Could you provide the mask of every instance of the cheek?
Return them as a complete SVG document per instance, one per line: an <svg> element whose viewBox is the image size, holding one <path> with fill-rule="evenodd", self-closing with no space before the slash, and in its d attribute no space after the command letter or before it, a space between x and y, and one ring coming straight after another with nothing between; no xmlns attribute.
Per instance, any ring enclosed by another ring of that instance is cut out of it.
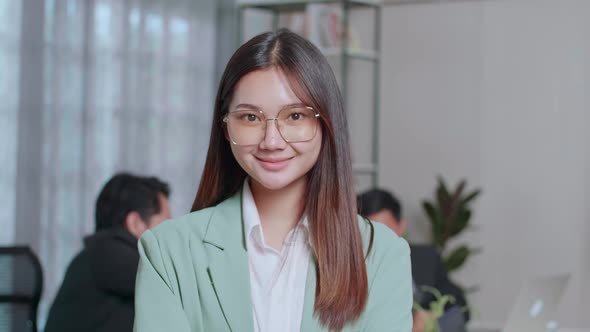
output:
<svg viewBox="0 0 590 332"><path fill-rule="evenodd" d="M322 143L322 132L321 128L319 128L317 133L313 140L311 141L312 145L310 153L313 154L314 159L314 163L316 162L318 158L321 151Z"/></svg>
<svg viewBox="0 0 590 332"><path fill-rule="evenodd" d="M312 141L303 143L293 143L291 144L294 150L300 155L305 156L305 159L314 164L316 163L320 153L321 152L322 140L321 134L317 134Z"/></svg>
<svg viewBox="0 0 590 332"><path fill-rule="evenodd" d="M314 147L312 151L310 152L311 156L309 156L313 159L313 163L314 165L317 161L318 160L321 149L321 142L314 146Z"/></svg>
<svg viewBox="0 0 590 332"><path fill-rule="evenodd" d="M244 165L243 164L253 152L254 148L246 146L239 146L229 143L233 155L236 160L242 167L243 169Z"/></svg>

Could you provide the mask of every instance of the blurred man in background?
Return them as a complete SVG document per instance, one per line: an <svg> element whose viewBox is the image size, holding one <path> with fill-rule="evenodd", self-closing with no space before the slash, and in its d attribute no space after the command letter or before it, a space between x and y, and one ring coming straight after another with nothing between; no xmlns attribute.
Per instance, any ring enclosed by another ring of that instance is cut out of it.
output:
<svg viewBox="0 0 590 332"><path fill-rule="evenodd" d="M421 287L427 286L435 288L444 295L452 295L456 300L455 305L447 306L445 313L437 322L441 332L458 332L465 331L465 324L469 317L468 313L461 309L466 306L466 301L461 289L452 283L448 278L446 269L439 254L434 247L427 245L420 245L410 244L412 271L415 288L415 301L428 310L430 303L435 299L433 295L421 291ZM359 197L359 204L360 214L373 221L383 223L399 236L403 236L407 229L407 224L402 215L402 208L400 202L392 193L379 189L374 189L363 193ZM426 320L431 319L428 312L422 311L416 311L414 315L414 332L423 332Z"/></svg>
<svg viewBox="0 0 590 332"><path fill-rule="evenodd" d="M153 228L171 216L168 200L170 192L168 184L154 177L143 177L122 173L116 175L107 182L100 193L96 202L95 221L96 233L84 239L84 249L75 257L68 267L63 281L48 315L45 332L86 331L132 332L133 327L135 278L139 260L137 240L147 230Z"/></svg>

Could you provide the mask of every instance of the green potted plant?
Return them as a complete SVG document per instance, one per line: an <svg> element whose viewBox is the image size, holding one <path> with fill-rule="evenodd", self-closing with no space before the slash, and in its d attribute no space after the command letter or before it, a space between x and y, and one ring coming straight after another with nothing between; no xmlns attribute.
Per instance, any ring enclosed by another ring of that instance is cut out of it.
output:
<svg viewBox="0 0 590 332"><path fill-rule="evenodd" d="M449 191L448 186L440 175L438 178L438 185L435 191L435 196L433 201L424 200L422 204L432 228L432 243L441 254L446 267L449 272L459 269L467 260L472 254L476 253L481 249L462 245L458 246L453 249L448 249L447 245L450 239L458 235L470 227L470 222L472 214L471 205L481 192L480 188L468 191L466 189L467 184L465 180L461 180L453 190Z"/></svg>
<svg viewBox="0 0 590 332"><path fill-rule="evenodd" d="M444 295L434 287L426 286L419 287L422 291L430 293L434 296L434 300L429 303L429 308L424 308L418 303L414 301L414 309L418 311L423 311L427 312L429 318L426 322L421 332L440 332L439 327L437 323L438 319L444 315L446 305L449 303L455 303L455 298L451 295Z"/></svg>

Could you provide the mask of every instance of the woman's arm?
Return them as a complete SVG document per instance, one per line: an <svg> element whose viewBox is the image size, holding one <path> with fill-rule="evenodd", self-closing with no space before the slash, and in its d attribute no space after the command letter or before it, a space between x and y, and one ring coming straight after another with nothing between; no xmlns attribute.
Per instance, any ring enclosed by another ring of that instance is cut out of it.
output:
<svg viewBox="0 0 590 332"><path fill-rule="evenodd" d="M139 246L140 260L137 275L136 283L135 306L135 318L134 331L139 332L158 332L163 331L190 332L191 329L183 309L179 297L171 290L170 283L161 253L158 241L152 232L147 230L139 241Z"/></svg>

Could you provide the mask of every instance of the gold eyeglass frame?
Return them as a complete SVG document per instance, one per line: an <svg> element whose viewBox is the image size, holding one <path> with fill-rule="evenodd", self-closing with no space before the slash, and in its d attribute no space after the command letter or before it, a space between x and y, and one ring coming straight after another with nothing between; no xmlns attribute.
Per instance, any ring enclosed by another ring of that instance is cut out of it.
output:
<svg viewBox="0 0 590 332"><path fill-rule="evenodd" d="M279 117L271 118L266 118L266 116L262 110L252 110L255 112L259 112L262 116L263 120L267 123L269 121L273 121L276 127L279 134L284 141L288 143L295 143L308 142L314 139L317 134L317 130L318 128L316 119L316 126L313 136L310 139L304 140L291 141L284 138L278 123ZM233 145L241 145L234 141L229 132L229 114L234 112L227 112L222 121L228 126L228 135ZM314 112L314 118L317 119L320 115L314 108L309 106L301 107L303 108L308 109ZM284 110L298 108L300 107L288 107L280 110L277 114L278 115ZM261 140L262 141L267 133L264 133ZM241 146L255 145L253 144L245 144ZM265 130L264 126L263 129L261 130Z"/></svg>

